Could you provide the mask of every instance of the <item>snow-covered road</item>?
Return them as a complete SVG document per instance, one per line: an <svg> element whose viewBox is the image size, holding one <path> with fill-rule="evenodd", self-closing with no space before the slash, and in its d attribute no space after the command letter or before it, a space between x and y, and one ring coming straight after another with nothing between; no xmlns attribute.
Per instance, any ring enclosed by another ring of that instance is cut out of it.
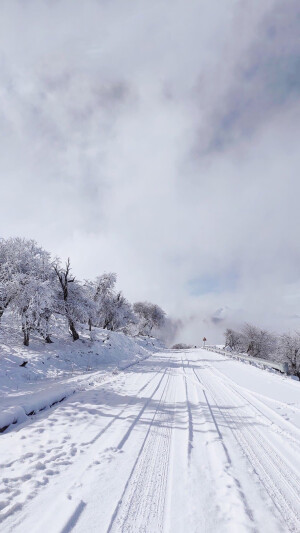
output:
<svg viewBox="0 0 300 533"><path fill-rule="evenodd" d="M300 530L300 383L204 350L198 349L157 354L89 390L78 392L54 408L34 416L22 425L10 429L0 436L0 532L84 533L89 532L234 532L255 531L269 533Z"/></svg>

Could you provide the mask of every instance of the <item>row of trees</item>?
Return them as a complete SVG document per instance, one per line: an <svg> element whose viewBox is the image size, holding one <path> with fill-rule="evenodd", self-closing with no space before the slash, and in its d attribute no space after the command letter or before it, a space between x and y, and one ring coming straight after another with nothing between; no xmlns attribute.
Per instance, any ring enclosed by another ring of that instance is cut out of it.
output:
<svg viewBox="0 0 300 533"><path fill-rule="evenodd" d="M251 356L266 359L271 359L280 362L288 362L290 373L300 378L300 334L296 332L293 334L287 333L280 335L275 335L264 329L261 329L251 324L247 323L238 331L228 328L225 332L225 344L231 351L246 353Z"/></svg>
<svg viewBox="0 0 300 533"><path fill-rule="evenodd" d="M166 319L164 311L157 305L146 302L137 302L132 306L121 292L116 291L116 273L106 273L99 276L94 280L81 282L72 275L70 259L63 265L59 259L52 261L49 253L42 248L34 241L21 238L10 238L0 240L0 319L7 310L20 317L24 345L28 346L31 332L36 332L42 336L47 343L51 343L51 332L53 325L53 317L58 316L64 317L70 333L74 341L79 340L78 324L86 324L90 330L96 327L133 334L150 335L153 330L163 328Z"/></svg>

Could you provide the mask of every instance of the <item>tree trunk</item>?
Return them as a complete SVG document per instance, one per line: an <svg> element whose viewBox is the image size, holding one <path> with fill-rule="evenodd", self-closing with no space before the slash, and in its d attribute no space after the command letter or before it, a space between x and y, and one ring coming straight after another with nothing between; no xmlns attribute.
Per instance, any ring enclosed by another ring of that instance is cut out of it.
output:
<svg viewBox="0 0 300 533"><path fill-rule="evenodd" d="M75 341L79 339L79 336L75 328L75 326L72 320L69 319L69 326L73 339L73 341Z"/></svg>
<svg viewBox="0 0 300 533"><path fill-rule="evenodd" d="M23 343L25 346L29 346L29 330L25 327L23 325L22 329L23 333Z"/></svg>
<svg viewBox="0 0 300 533"><path fill-rule="evenodd" d="M88 321L89 329L90 332L92 329L92 323L90 318Z"/></svg>
<svg viewBox="0 0 300 533"><path fill-rule="evenodd" d="M49 334L45 336L45 342L49 344L54 342L51 340L51 339Z"/></svg>
<svg viewBox="0 0 300 533"><path fill-rule="evenodd" d="M23 339L23 343L25 346L29 346L29 341L30 327L28 327L28 324L26 314L28 307L24 307L22 311L22 325Z"/></svg>

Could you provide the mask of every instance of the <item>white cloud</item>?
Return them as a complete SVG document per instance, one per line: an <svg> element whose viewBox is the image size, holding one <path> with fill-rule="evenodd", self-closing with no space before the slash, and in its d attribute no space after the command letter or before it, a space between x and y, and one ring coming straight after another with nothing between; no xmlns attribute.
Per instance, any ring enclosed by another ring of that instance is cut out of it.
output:
<svg viewBox="0 0 300 533"><path fill-rule="evenodd" d="M244 319L262 323L278 330L296 327L300 296L291 298L291 290L299 295L298 269L300 250L297 244L299 223L299 157L298 150L300 102L299 42L296 22L299 9L293 0L284 10L277 1L237 3L166 1L132 3L121 1L45 1L3 1L0 27L0 126L1 234L33 237L55 254L72 257L75 271L81 278L94 276L106 269L118 272L120 285L131 300L148 299L159 303L170 313L187 321L182 340L197 343L204 335L218 341L225 323ZM220 320L213 320L221 308Z"/></svg>

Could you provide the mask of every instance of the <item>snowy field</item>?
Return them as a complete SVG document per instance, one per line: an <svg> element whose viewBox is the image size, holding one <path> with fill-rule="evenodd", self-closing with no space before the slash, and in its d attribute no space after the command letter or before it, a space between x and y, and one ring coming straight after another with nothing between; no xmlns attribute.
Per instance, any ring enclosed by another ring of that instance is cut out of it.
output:
<svg viewBox="0 0 300 533"><path fill-rule="evenodd" d="M214 353L199 349L183 351L165 351L149 356L130 359L137 364L115 373L112 367L87 373L77 365L72 376L62 373L61 377L36 381L35 388L51 387L51 380L60 379L59 387L74 388L73 393L49 409L27 416L0 435L0 528L2 533L17 532L69 533L104 532L260 532L266 533L300 531L300 384L286 377L265 371ZM19 381L20 391L6 390L2 382L2 400L6 409L24 405L26 395L29 403L33 384ZM37 400L41 391L35 390Z"/></svg>

